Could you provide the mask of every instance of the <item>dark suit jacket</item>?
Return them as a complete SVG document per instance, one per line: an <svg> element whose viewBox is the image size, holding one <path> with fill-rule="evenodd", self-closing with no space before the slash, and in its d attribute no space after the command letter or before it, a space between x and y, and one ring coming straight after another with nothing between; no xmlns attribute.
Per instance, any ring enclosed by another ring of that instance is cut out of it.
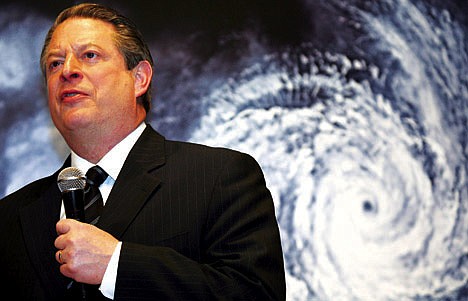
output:
<svg viewBox="0 0 468 301"><path fill-rule="evenodd" d="M114 300L154 299L159 300L285 300L285 281L282 252L272 199L259 166L251 156L235 151L167 140L148 126L130 153L116 181L97 226L110 233L123 242L120 256ZM58 171L51 176L35 181L0 201L0 271L3 275L1 294L15 296L15 300L63 300L69 279L60 274L59 265L55 259L55 225L59 218L61 196L56 183ZM70 164L68 158L62 169Z"/></svg>

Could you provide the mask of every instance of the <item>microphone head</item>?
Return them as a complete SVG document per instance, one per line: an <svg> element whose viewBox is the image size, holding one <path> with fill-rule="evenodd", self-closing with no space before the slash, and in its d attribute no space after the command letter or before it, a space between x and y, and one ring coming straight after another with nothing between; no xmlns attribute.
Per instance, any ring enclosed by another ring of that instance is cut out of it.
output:
<svg viewBox="0 0 468 301"><path fill-rule="evenodd" d="M86 184L86 177L84 173L79 169L75 167L67 167L60 172L57 179L57 183L60 191L63 192L80 189L84 189Z"/></svg>

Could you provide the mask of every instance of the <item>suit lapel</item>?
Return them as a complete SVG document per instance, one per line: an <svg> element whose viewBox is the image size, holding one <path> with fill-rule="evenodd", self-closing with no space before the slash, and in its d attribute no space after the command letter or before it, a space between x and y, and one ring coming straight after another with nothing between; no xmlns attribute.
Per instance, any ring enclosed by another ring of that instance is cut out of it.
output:
<svg viewBox="0 0 468 301"><path fill-rule="evenodd" d="M66 285L69 280L60 273L58 264L55 259L55 251L54 242L57 236L55 226L60 217L61 199L61 195L56 183L58 172L48 178L46 182L47 187L37 200L25 207L21 209L20 216L26 246L33 265L42 282L46 284L49 289L54 291L59 294L63 293Z"/></svg>
<svg viewBox="0 0 468 301"><path fill-rule="evenodd" d="M96 226L110 233L120 239L132 221L146 202L151 194L157 189L161 180L150 172L165 163L164 138L152 129L149 124L147 127L130 152L115 183L107 201L102 214Z"/></svg>

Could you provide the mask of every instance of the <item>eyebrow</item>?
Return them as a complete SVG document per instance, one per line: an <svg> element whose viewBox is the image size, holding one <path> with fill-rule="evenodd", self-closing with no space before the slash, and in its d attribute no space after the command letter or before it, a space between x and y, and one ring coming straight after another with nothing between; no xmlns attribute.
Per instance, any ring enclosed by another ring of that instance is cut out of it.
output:
<svg viewBox="0 0 468 301"><path fill-rule="evenodd" d="M72 48L74 52L78 51L82 51L85 49L91 48L93 47L97 48L101 50L103 49L102 47L94 43L90 42L90 43L81 44L74 47L72 45ZM58 49L50 49L52 50L48 50L47 53L46 60L50 58L51 57L60 57L62 52L62 50Z"/></svg>

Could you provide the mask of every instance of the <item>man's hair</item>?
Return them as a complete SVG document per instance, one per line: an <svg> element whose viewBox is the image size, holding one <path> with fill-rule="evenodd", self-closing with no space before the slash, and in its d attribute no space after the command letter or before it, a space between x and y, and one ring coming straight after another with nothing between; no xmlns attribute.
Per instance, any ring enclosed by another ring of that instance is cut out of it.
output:
<svg viewBox="0 0 468 301"><path fill-rule="evenodd" d="M53 34L58 25L70 18L86 18L100 20L112 24L115 30L115 34L114 39L117 47L123 56L128 69L129 70L133 69L140 62L145 60L149 62L152 68L154 63L149 49L140 32L131 20L112 9L98 4L86 3L73 6L62 11L57 17L54 23L46 36L42 50L40 60L41 70L46 79L46 55ZM136 100L140 102L148 113L151 106L151 82L147 91L141 96Z"/></svg>

